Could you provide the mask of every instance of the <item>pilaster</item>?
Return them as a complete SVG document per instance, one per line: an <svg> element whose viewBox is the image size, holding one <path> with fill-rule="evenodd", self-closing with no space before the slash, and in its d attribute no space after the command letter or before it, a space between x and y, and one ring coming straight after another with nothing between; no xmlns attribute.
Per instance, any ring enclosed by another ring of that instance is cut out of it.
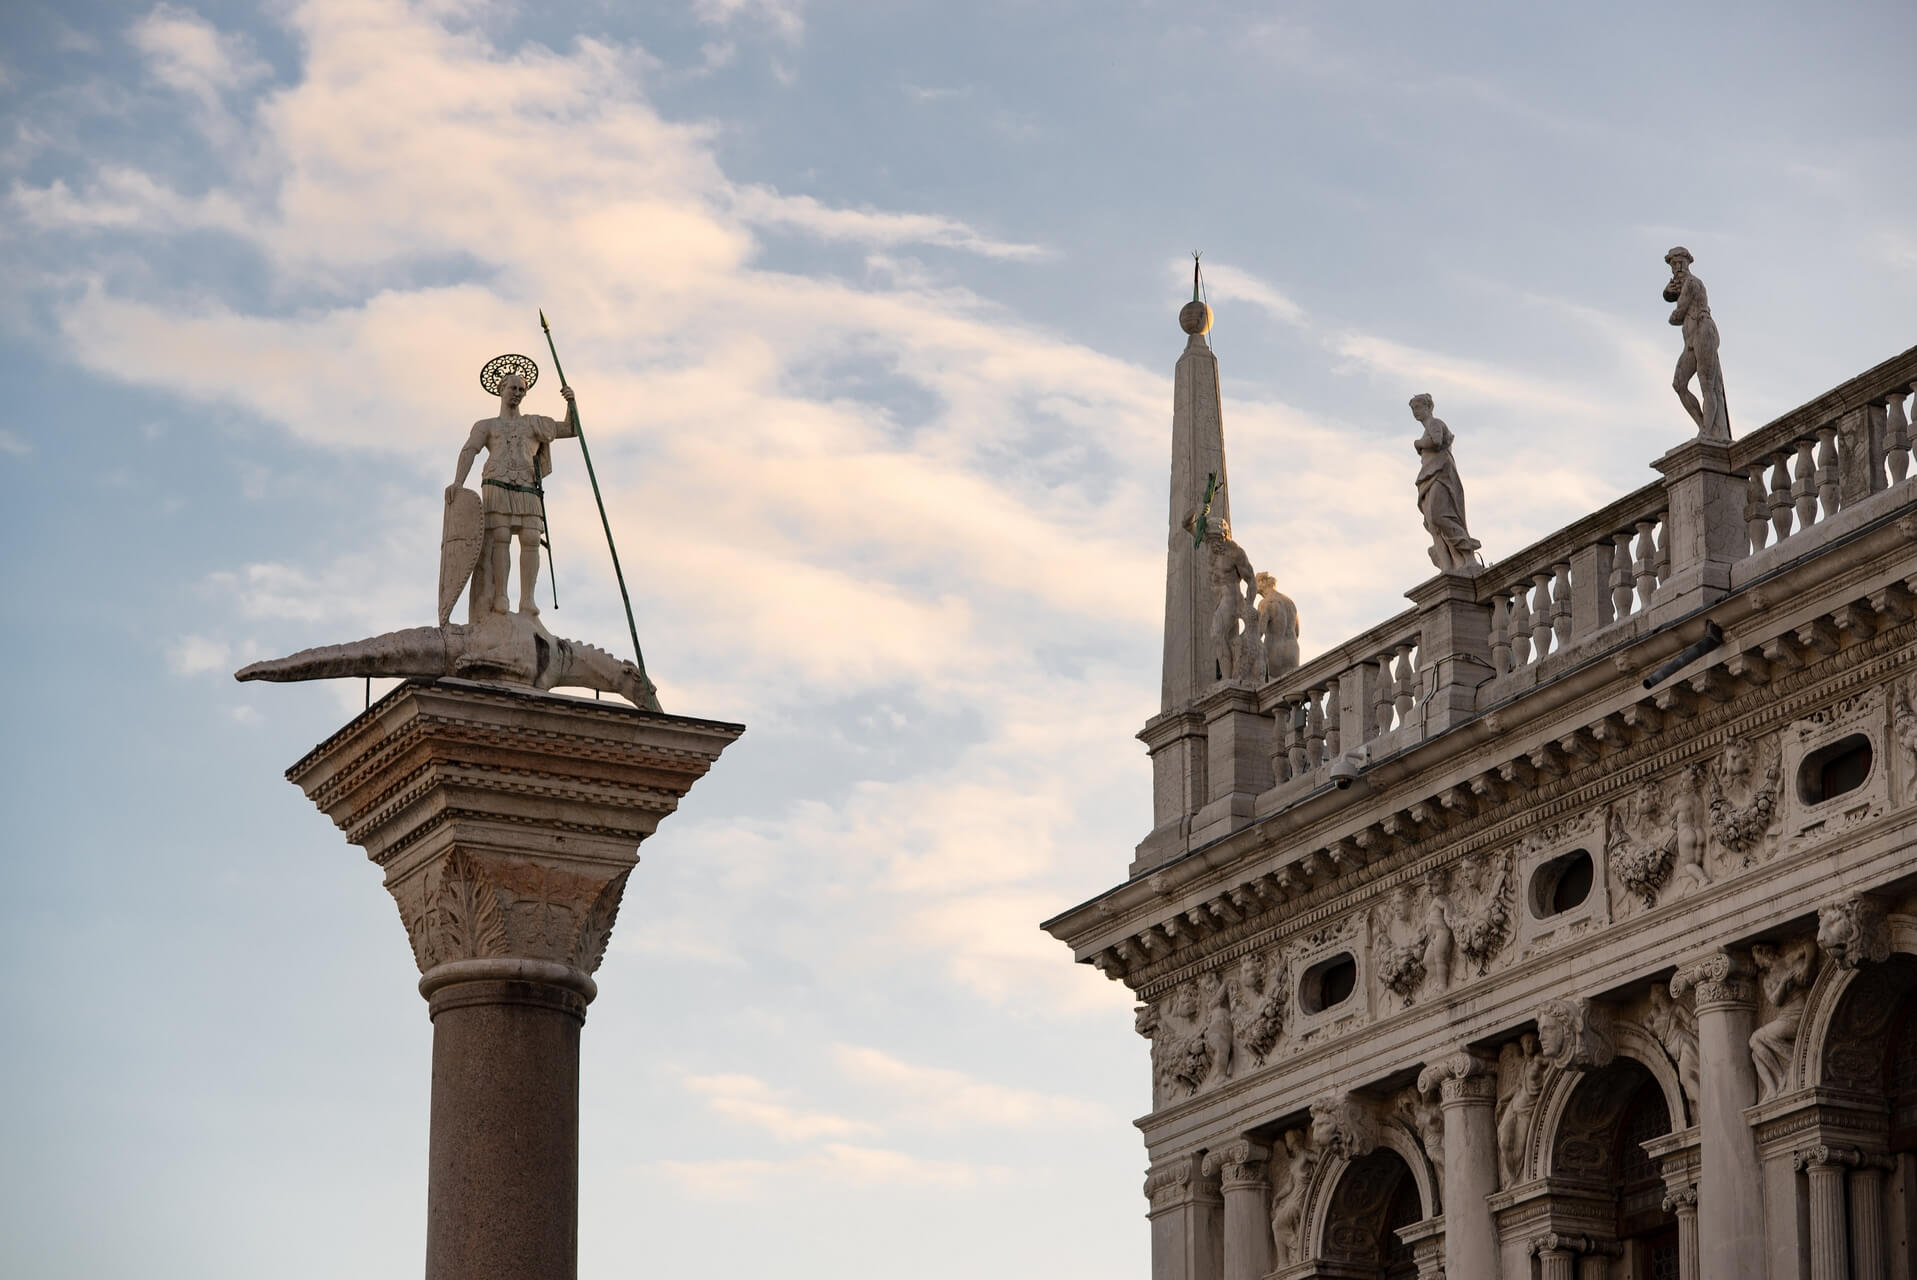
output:
<svg viewBox="0 0 1917 1280"><path fill-rule="evenodd" d="M1149 1202L1152 1248L1152 1280L1221 1280L1223 1260L1223 1201L1217 1177L1204 1174L1202 1156L1195 1154L1174 1158L1149 1170L1143 1187Z"/></svg>

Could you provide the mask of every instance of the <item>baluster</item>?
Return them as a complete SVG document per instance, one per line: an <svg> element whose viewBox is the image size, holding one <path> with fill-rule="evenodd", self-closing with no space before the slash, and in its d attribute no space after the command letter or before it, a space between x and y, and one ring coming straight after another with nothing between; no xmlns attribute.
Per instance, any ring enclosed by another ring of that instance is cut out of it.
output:
<svg viewBox="0 0 1917 1280"><path fill-rule="evenodd" d="M1817 520L1817 504L1815 470L1813 455L1814 439L1804 438L1795 443L1797 454L1792 490L1799 532L1810 528Z"/></svg>
<svg viewBox="0 0 1917 1280"><path fill-rule="evenodd" d="M1342 754L1342 717L1341 678L1331 681L1326 696L1326 759L1335 759Z"/></svg>
<svg viewBox="0 0 1917 1280"><path fill-rule="evenodd" d="M1376 659L1378 668L1373 713L1377 734L1383 734L1392 730L1395 713L1395 680L1392 670L1392 651L1387 651Z"/></svg>
<svg viewBox="0 0 1917 1280"><path fill-rule="evenodd" d="M1522 667L1531 661L1532 637L1531 633L1532 621L1529 600L1531 586L1530 582L1521 582L1512 588L1511 631L1511 641L1514 670Z"/></svg>
<svg viewBox="0 0 1917 1280"><path fill-rule="evenodd" d="M1310 766L1315 768L1325 761L1325 720L1323 704L1324 688L1315 686L1307 692L1307 704L1306 751Z"/></svg>
<svg viewBox="0 0 1917 1280"><path fill-rule="evenodd" d="M1307 715L1304 698L1294 697L1286 701L1288 758L1290 776L1294 778L1301 776L1309 770L1309 762L1305 736Z"/></svg>
<svg viewBox="0 0 1917 1280"><path fill-rule="evenodd" d="M1553 565L1553 627L1557 640L1557 647L1561 651L1567 646L1571 638L1572 626L1572 586L1570 576L1572 565L1567 561Z"/></svg>
<svg viewBox="0 0 1917 1280"><path fill-rule="evenodd" d="M1535 586L1532 614L1532 627L1534 647L1534 660L1540 660L1550 652L1553 633L1551 591L1552 575L1549 570L1542 570L1532 575Z"/></svg>
<svg viewBox="0 0 1917 1280"><path fill-rule="evenodd" d="M1632 558L1630 550L1631 532L1622 532L1612 535L1613 551L1611 582L1614 618L1621 620L1632 614L1633 588Z"/></svg>
<svg viewBox="0 0 1917 1280"><path fill-rule="evenodd" d="M1815 473L1818 503L1821 509L1821 519L1828 520L1840 507L1838 451L1838 430L1833 423L1818 428L1817 463Z"/></svg>
<svg viewBox="0 0 1917 1280"><path fill-rule="evenodd" d="M1670 578L1670 527L1668 511L1661 511L1655 516L1656 525L1655 534L1657 551L1655 571L1658 586L1662 586Z"/></svg>
<svg viewBox="0 0 1917 1280"><path fill-rule="evenodd" d="M1772 481L1769 503L1772 523L1775 534L1774 542L1781 542L1791 534L1792 517L1789 466L1790 456L1789 452L1779 452L1771 459Z"/></svg>
<svg viewBox="0 0 1917 1280"><path fill-rule="evenodd" d="M1910 442L1904 404L1904 393L1901 389L1890 397L1886 406L1887 425L1886 438L1887 462L1891 484L1900 483L1907 475L1910 462Z"/></svg>
<svg viewBox="0 0 1917 1280"><path fill-rule="evenodd" d="M1416 701L1417 683L1417 674L1413 664L1413 654L1416 642L1415 638L1398 645L1396 708L1399 726L1402 727L1410 723L1410 717Z"/></svg>
<svg viewBox="0 0 1917 1280"><path fill-rule="evenodd" d="M1766 482L1764 474L1767 464L1761 460L1749 464L1745 516L1752 554L1762 550L1769 539L1769 507Z"/></svg>
<svg viewBox="0 0 1917 1280"><path fill-rule="evenodd" d="M1492 601L1493 623L1491 637L1493 664L1494 672L1498 675L1507 674L1512 670L1510 634L1511 618L1511 603L1509 594L1498 592L1493 594Z"/></svg>
<svg viewBox="0 0 1917 1280"><path fill-rule="evenodd" d="M1652 604L1657 584L1657 552L1654 539L1655 520L1647 518L1636 522L1636 560L1635 564L1636 586L1640 609L1648 609Z"/></svg>

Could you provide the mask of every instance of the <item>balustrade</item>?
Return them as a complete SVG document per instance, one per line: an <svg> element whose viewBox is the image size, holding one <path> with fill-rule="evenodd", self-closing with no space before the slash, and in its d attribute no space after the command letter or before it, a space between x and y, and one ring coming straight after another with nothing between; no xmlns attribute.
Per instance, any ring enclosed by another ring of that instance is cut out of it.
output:
<svg viewBox="0 0 1917 1280"><path fill-rule="evenodd" d="M1413 723L1421 696L1416 618L1408 615L1343 646L1274 681L1261 695L1261 704L1275 716L1273 773L1279 783L1309 774L1350 749Z"/></svg>

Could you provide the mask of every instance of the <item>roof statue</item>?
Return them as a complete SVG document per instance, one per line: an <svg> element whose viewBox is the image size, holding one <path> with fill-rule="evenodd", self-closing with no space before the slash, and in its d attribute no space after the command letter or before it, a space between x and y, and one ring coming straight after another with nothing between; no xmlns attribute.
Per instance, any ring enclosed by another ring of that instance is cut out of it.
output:
<svg viewBox="0 0 1917 1280"><path fill-rule="evenodd" d="M1673 273L1663 292L1664 301L1675 304L1668 323L1682 328L1684 346L1675 369L1672 387L1698 428L1698 439L1728 441L1732 438L1719 355L1719 333L1710 310L1706 290L1701 280L1690 272L1693 256L1684 246L1676 246L1664 256ZM1699 395L1693 395L1688 386L1694 374L1698 383Z"/></svg>
<svg viewBox="0 0 1917 1280"><path fill-rule="evenodd" d="M617 694L646 709L659 710L655 688L645 674L634 629L635 661L626 661L594 646L553 636L540 621L534 598L546 528L542 481L551 470L551 444L555 439L578 438L590 472L573 389L561 378L567 416L559 419L521 411L521 402L540 374L535 361L517 354L495 357L480 371L481 388L497 398L497 413L474 424L458 457L453 483L446 488L437 603L437 624L406 629L341 644L322 646L250 665L236 673L237 680L297 681L344 677L458 677L538 688L576 687ZM520 544L518 609L512 609L508 591L511 543ZM478 495L464 483L481 450L486 453ZM450 621L455 603L470 584L467 622Z"/></svg>
<svg viewBox="0 0 1917 1280"><path fill-rule="evenodd" d="M1422 460L1416 482L1418 503L1425 527L1433 541L1428 553L1435 566L1442 571L1472 573L1481 568L1480 542L1469 535L1466 525L1464 490L1451 449L1455 437L1443 420L1434 416L1434 399L1427 393L1419 393L1409 400L1409 409L1425 430L1413 443Z"/></svg>

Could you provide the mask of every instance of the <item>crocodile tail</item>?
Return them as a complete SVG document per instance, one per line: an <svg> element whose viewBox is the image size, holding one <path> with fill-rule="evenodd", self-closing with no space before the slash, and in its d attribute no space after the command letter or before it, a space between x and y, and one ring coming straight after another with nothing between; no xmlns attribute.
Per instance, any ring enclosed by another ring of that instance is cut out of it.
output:
<svg viewBox="0 0 1917 1280"><path fill-rule="evenodd" d="M259 680L281 682L344 677L438 677L449 673L447 634L437 627L417 627L338 645L318 646L280 658L253 663L234 674L239 681Z"/></svg>

